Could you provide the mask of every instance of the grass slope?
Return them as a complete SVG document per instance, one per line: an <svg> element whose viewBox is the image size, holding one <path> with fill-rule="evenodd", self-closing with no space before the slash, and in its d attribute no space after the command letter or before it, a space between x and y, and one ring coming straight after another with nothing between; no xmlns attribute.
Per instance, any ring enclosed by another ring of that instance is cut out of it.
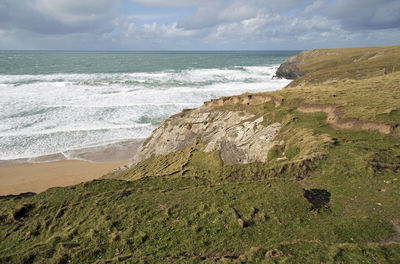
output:
<svg viewBox="0 0 400 264"><path fill-rule="evenodd" d="M390 134L384 134L374 131L338 130L327 124L325 112L303 113L296 110L304 103L340 105L343 116L361 120L377 121L394 125L400 124L399 73L394 73L358 80L344 78L334 81L323 81L306 86L298 85L272 93L260 94L283 99L279 107L272 101L257 105L221 105L214 109L227 111L242 110L264 117L265 124L279 122L283 125L278 137L282 143L267 154L270 162L223 166L218 151L205 153L203 143L199 140L179 151L163 156L152 157L125 171L107 175L102 179L66 188L53 188L36 196L24 198L11 198L0 200L0 263L151 263L158 262L169 263L247 263L400 263L400 257L400 145L400 139L397 129Z"/></svg>
<svg viewBox="0 0 400 264"><path fill-rule="evenodd" d="M293 58L295 67L292 66L297 73L302 77L298 78L291 83L290 86L295 86L299 84L307 84L318 83L329 80L338 80L347 78L356 80L378 76L398 71L400 70L399 59L400 61L400 46L392 46L388 47L373 47L342 49L321 49L306 51L301 53Z"/></svg>

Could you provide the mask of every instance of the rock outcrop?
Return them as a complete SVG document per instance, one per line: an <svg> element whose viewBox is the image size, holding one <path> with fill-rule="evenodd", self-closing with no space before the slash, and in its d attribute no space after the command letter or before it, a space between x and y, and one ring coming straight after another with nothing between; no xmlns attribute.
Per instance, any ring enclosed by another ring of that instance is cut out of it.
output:
<svg viewBox="0 0 400 264"><path fill-rule="evenodd" d="M143 144L134 156L132 164L136 164L154 155L164 155L181 149L191 144L195 139L199 138L202 142L206 144L205 152L219 150L221 154L221 158L224 164L231 164L248 163L256 161L266 162L268 151L275 145L279 143L274 139L281 127L280 123L275 123L267 125L263 123L263 116L257 118L253 115L242 111L225 111L211 110L206 105L200 108L185 111L166 120L161 124Z"/></svg>
<svg viewBox="0 0 400 264"><path fill-rule="evenodd" d="M308 51L304 51L296 55L289 58L282 64L280 66L277 70L275 77L279 78L283 78L293 80L305 75L309 72L315 71L319 69L308 69L306 70L302 67L309 64L310 59L323 55L328 55L331 60L332 55L337 55L337 53L331 52L328 50L310 50Z"/></svg>
<svg viewBox="0 0 400 264"><path fill-rule="evenodd" d="M288 59L282 64L279 67L275 75L276 78L281 78L293 80L305 74L301 72L298 67L299 61L297 60L298 58L297 56L293 56Z"/></svg>

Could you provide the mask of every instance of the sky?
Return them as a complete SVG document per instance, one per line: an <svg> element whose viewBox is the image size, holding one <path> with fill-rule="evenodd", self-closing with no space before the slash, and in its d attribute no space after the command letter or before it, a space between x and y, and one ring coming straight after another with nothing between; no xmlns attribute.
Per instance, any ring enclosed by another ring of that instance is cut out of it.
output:
<svg viewBox="0 0 400 264"><path fill-rule="evenodd" d="M318 48L329 48L394 45L400 45L400 0L0 0L0 50L192 50L300 50Z"/></svg>

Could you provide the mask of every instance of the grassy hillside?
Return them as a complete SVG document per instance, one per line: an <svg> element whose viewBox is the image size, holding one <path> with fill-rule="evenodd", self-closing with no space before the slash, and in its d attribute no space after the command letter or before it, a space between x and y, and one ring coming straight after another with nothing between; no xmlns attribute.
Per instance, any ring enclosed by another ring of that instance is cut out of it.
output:
<svg viewBox="0 0 400 264"><path fill-rule="evenodd" d="M188 263L400 263L400 135L398 125L400 121L400 71L400 59L391 73L359 79L341 75L334 79L319 79L309 84L300 83L276 92L253 95L247 94L233 98L224 98L223 103L208 106L207 111L244 111L263 118L265 125L279 122L282 126L277 139L280 143L267 153L268 163L255 162L248 164L223 165L218 151L204 152L204 143L200 138L181 150L162 156L154 156L129 169L107 175L103 179L65 188L54 188L33 197L23 198L11 198L0 200L0 263ZM275 100L259 100L253 104L250 98L271 98ZM333 76L340 65L322 70L331 71ZM370 71L360 64L357 72ZM346 56L350 56L353 50L345 50ZM306 75L302 79L312 78Z"/></svg>
<svg viewBox="0 0 400 264"><path fill-rule="evenodd" d="M318 83L329 80L338 80L347 78L357 80L376 76L380 76L400 70L399 66L400 54L400 46L392 46L390 47L372 47L344 49L322 49L306 51L295 56L282 65L281 71L284 74L285 67L300 77L291 83L290 86L295 86L299 84L303 84ZM278 69L278 76L280 71Z"/></svg>

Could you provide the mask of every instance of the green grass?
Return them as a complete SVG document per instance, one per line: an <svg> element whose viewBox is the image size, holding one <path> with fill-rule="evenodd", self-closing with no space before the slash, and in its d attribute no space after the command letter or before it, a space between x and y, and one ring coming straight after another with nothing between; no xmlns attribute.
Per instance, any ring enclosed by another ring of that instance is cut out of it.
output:
<svg viewBox="0 0 400 264"><path fill-rule="evenodd" d="M295 111L302 102L323 104L330 103L342 106L344 116L395 124L400 122L398 94L398 72L361 80L322 81L309 86L298 86L267 94L285 99L278 108L271 102L260 105L229 105L217 107L216 111L245 111L264 118L265 125L277 122L283 124L277 139L281 143L268 152L268 163L257 162L248 164L223 165L218 151L204 153L204 143L199 139L181 150L162 156L154 156L127 170L107 175L102 179L70 187L54 188L33 197L0 200L0 263L201 263L400 263L400 164L400 138L397 134L384 135L377 132L336 130L325 123L325 113L303 114ZM387 108L396 109L386 113Z"/></svg>
<svg viewBox="0 0 400 264"><path fill-rule="evenodd" d="M400 70L399 59L400 61L400 46L393 46L389 47L372 47L362 48L340 49L320 49L303 52L296 56L296 60L298 61L297 68L300 73L305 75L293 81L290 86L294 87L300 84L312 84L335 80L349 79L358 80L391 73L395 72Z"/></svg>
<svg viewBox="0 0 400 264"><path fill-rule="evenodd" d="M117 261L123 259L128 262L175 262L194 263L206 261L286 263L345 262L363 261L367 262L395 263L400 260L399 245L386 243L394 237L393 221L400 218L397 206L399 201L399 172L396 168L400 154L400 138L373 132L337 131L324 124L325 115L321 114L302 114L291 111L292 121L287 123L281 135L289 145L282 146L289 160L295 160L312 155L311 141L316 144L315 150L325 154L308 172L303 180L295 180L293 172L302 173L301 167L277 173L279 168L291 161L273 161L268 164L259 163L223 166L216 152L204 153L202 142L198 141L179 152L152 158L125 172L123 177L132 181L110 179L98 180L68 188L54 188L31 198L18 199L1 202L0 250L0 262L11 263L23 260L38 262L55 263L70 260L74 263ZM326 190L331 194L328 206L315 211L305 198L303 189L315 189ZM159 165L178 160L177 156L184 157L182 162L176 162L183 170L167 169L162 175ZM326 133L335 138L337 143L327 143L321 139ZM29 205L23 216L14 217L24 205ZM152 164L147 173L142 172L145 163ZM296 140L302 137L309 140L302 145Z"/></svg>
<svg viewBox="0 0 400 264"><path fill-rule="evenodd" d="M400 72L396 72L390 74L356 81L347 79L330 82L325 82L313 85L289 87L278 92L281 95L290 100L291 98L301 100L306 103L321 104L334 104L342 107L344 113L344 117L353 117L365 120L376 120L391 123L400 123Z"/></svg>

